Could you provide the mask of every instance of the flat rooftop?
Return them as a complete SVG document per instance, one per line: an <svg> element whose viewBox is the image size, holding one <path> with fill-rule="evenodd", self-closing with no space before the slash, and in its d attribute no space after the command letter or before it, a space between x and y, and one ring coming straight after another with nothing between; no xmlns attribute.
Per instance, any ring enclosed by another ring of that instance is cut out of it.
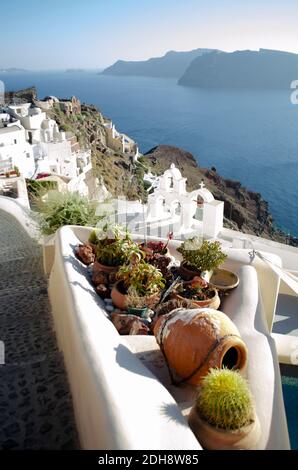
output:
<svg viewBox="0 0 298 470"><path fill-rule="evenodd" d="M0 127L0 134L5 134L18 131L20 131L24 130L19 127L15 125L12 126L8 127Z"/></svg>

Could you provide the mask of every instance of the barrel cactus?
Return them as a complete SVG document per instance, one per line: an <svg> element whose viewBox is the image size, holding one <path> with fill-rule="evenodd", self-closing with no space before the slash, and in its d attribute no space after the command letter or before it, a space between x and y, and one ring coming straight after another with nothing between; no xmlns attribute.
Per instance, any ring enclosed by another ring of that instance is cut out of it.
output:
<svg viewBox="0 0 298 470"><path fill-rule="evenodd" d="M244 426L250 424L253 414L254 407L253 403L253 399L246 380L236 370L222 369L211 369L207 375L205 376L199 389L196 401L196 408L201 418L216 427L226 430L234 430L239 429Z"/></svg>

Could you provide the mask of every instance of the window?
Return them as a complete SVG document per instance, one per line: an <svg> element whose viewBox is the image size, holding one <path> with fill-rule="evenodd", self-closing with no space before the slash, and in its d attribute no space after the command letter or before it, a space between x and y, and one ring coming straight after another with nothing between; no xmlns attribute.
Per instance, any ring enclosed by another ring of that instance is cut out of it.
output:
<svg viewBox="0 0 298 470"><path fill-rule="evenodd" d="M26 155L27 158L30 158L30 153L27 152Z"/></svg>
<svg viewBox="0 0 298 470"><path fill-rule="evenodd" d="M169 189L173 189L174 187L174 181L173 177L169 177L168 179L169 185Z"/></svg>

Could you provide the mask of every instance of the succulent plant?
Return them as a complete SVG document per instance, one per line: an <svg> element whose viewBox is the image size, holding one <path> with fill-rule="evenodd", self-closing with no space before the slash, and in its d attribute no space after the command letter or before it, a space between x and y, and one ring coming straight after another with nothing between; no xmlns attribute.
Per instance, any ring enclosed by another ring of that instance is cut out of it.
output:
<svg viewBox="0 0 298 470"><path fill-rule="evenodd" d="M127 265L122 266L119 270L118 274L118 278L123 281L126 289L133 287L135 291L140 296L147 296L152 295L159 292L163 288L165 284L163 276L160 270L148 263L143 260Z"/></svg>
<svg viewBox="0 0 298 470"><path fill-rule="evenodd" d="M90 235L89 242L96 245L96 253L98 261L103 264L109 266L120 266L130 261L133 256L141 259L142 255L140 249L137 244L133 242L129 233L125 228L117 225L106 225L100 229L94 230Z"/></svg>
<svg viewBox="0 0 298 470"><path fill-rule="evenodd" d="M194 268L199 272L208 271L212 270L220 266L226 259L227 255L223 253L221 249L221 245L219 241L212 242L206 241L201 242L201 239L198 237L194 237L184 241L181 245L177 250L181 253L185 262L190 266Z"/></svg>
<svg viewBox="0 0 298 470"><path fill-rule="evenodd" d="M120 239L118 240L112 240L112 242L105 244L101 243L97 244L97 258L99 262L105 265L110 266L120 266L126 263L128 263L132 256L136 256L138 251L138 247L132 240L128 239Z"/></svg>
<svg viewBox="0 0 298 470"><path fill-rule="evenodd" d="M213 426L227 430L236 430L250 423L253 411L253 399L246 380L236 370L222 369L211 369L207 375L203 379L197 395L196 404L197 411L202 419L203 419Z"/></svg>

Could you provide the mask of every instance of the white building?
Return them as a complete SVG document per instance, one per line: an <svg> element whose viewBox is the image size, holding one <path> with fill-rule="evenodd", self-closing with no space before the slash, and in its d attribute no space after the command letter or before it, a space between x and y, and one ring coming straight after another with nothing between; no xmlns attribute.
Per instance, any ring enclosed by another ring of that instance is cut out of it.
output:
<svg viewBox="0 0 298 470"><path fill-rule="evenodd" d="M19 121L11 122L11 123L7 121L7 117L5 116L4 120L0 121L0 173L5 173L14 169L14 167L18 167L20 173L27 177L32 177L35 172L35 165L34 150L27 140L25 130Z"/></svg>
<svg viewBox="0 0 298 470"><path fill-rule="evenodd" d="M147 222L151 224L155 223L159 221L165 225L172 224L174 228L174 232L177 231L181 234L188 234L194 231L199 231L209 237L216 237L223 227L223 217L224 203L221 201L216 201L210 191L201 183L199 189L191 192L187 192L186 187L186 178L182 177L180 170L172 163L170 169L166 170L163 175L158 178L153 193L148 195L148 201Z"/></svg>
<svg viewBox="0 0 298 470"><path fill-rule="evenodd" d="M116 130L115 126L111 121L107 121L104 125L106 129L107 145L111 148L116 152L125 153L133 157L136 161L140 155L139 152L138 147L134 140L127 136L126 134L120 133Z"/></svg>
<svg viewBox="0 0 298 470"><path fill-rule="evenodd" d="M60 131L56 121L47 117L46 113L37 107L32 107L31 102L22 104L10 104L0 115L0 172L4 173L11 170L16 166L25 178L34 178L40 173L46 173L64 176L70 181L69 187L84 194L88 193L88 188L85 182L86 173L92 169L90 150L81 151L73 142L73 136L66 136L65 132Z"/></svg>

